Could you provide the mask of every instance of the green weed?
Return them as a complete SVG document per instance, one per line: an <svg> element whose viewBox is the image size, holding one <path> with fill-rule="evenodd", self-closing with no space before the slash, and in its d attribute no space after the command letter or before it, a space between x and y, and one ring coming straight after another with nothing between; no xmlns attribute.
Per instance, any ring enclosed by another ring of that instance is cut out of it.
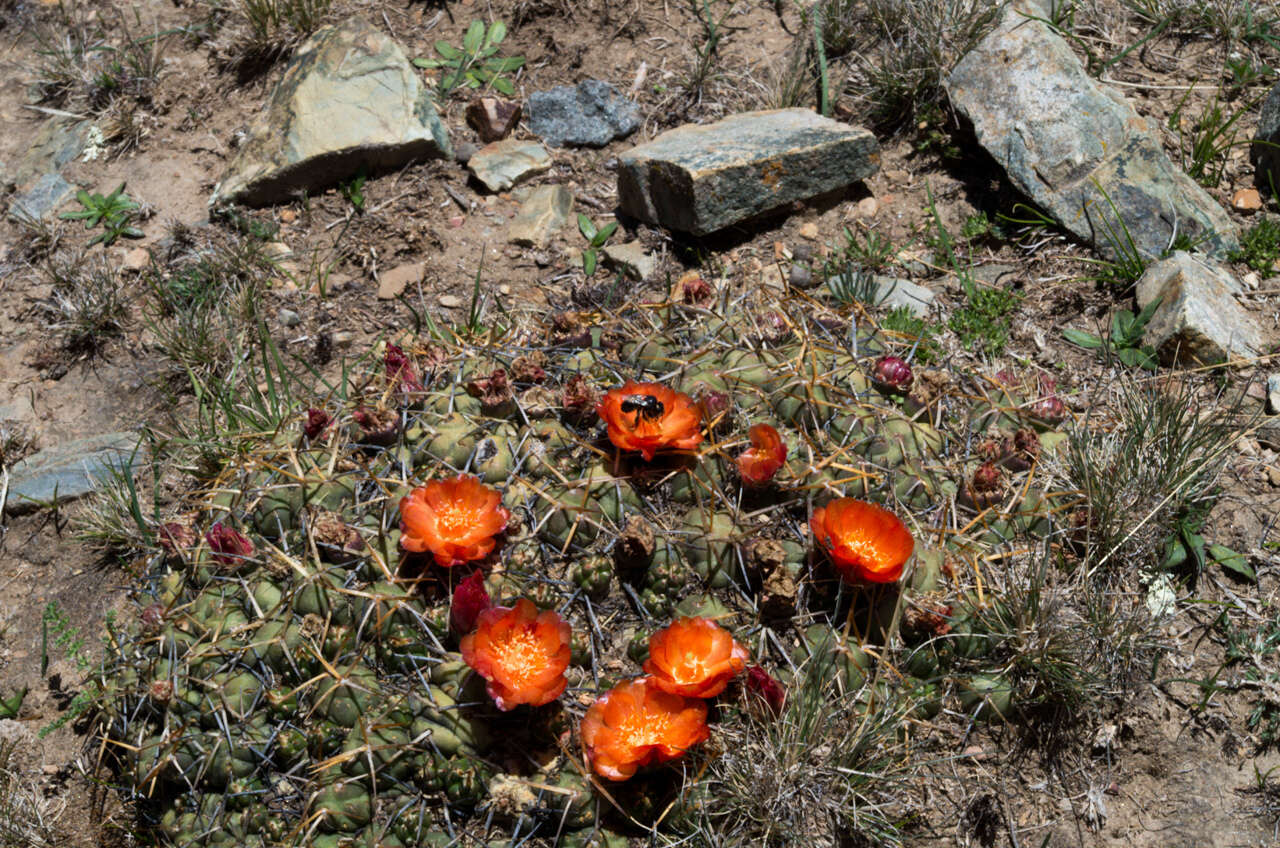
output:
<svg viewBox="0 0 1280 848"><path fill-rule="evenodd" d="M490 87L502 94L512 96L515 92L514 83L505 75L518 71L526 61L523 56L501 57L497 55L508 31L504 22L498 20L486 27L483 21L473 20L464 36L461 49L441 40L433 45L440 59L413 59L413 65L426 69L444 69L437 84L437 95L442 101L461 85L471 89Z"/></svg>
<svg viewBox="0 0 1280 848"><path fill-rule="evenodd" d="M50 601L46 606L42 616L42 640L41 671L42 675L47 673L52 651L70 662L79 674L87 676L95 664L85 651L85 641L78 626L73 625L56 601ZM98 679L88 679L82 690L76 694L62 715L39 730L37 735L42 738L77 718L100 700L105 691ZM114 626L114 612L108 611L106 615L106 629L110 634Z"/></svg>
<svg viewBox="0 0 1280 848"><path fill-rule="evenodd" d="M939 325L914 315L907 306L892 308L880 322L880 328L904 336L914 347L914 359L923 364L929 364L938 361L942 354L941 347L936 338L941 329Z"/></svg>
<svg viewBox="0 0 1280 848"><path fill-rule="evenodd" d="M1243 262L1255 271L1264 274L1274 273L1280 257L1280 220L1270 216L1264 216L1240 236L1240 250L1233 251L1230 257L1234 262Z"/></svg>
<svg viewBox="0 0 1280 848"><path fill-rule="evenodd" d="M612 221L600 228L584 214L578 213L577 219L580 232L588 241L588 246L582 253L583 268L585 275L589 277L593 275L598 265L599 252L618 228L618 221Z"/></svg>
<svg viewBox="0 0 1280 848"><path fill-rule="evenodd" d="M89 246L100 243L105 247L110 246L120 237L135 239L144 237L144 233L131 225L141 206L122 192L126 184L122 183L106 197L98 193L90 193L82 189L77 192L77 200L83 208L79 211L61 213L59 217L65 220L84 220L86 229L91 229L101 224L104 230L89 241Z"/></svg>
<svg viewBox="0 0 1280 848"><path fill-rule="evenodd" d="M999 355L1007 344L1011 321L1010 317L1021 299L1015 292L1000 288L981 285L965 274L960 279L966 295L966 303L955 310L948 321L949 328L955 332L966 351L977 347L992 356Z"/></svg>
<svg viewBox="0 0 1280 848"><path fill-rule="evenodd" d="M1252 103L1230 112L1226 111L1217 97L1193 120L1188 120L1182 110L1193 87L1185 93L1168 119L1169 129L1178 133L1183 170L1200 184L1210 188L1216 188L1223 179L1231 149L1238 144L1236 140L1239 129L1236 124L1244 114L1252 114Z"/></svg>
<svg viewBox="0 0 1280 848"><path fill-rule="evenodd" d="M1092 350L1100 350L1116 356L1126 366L1139 367L1153 372L1158 365L1155 348L1142 343L1145 329L1160 304L1160 298L1150 303L1136 315L1125 309L1119 309L1113 315L1109 336L1096 335L1073 329L1063 330L1063 337L1080 347Z"/></svg>

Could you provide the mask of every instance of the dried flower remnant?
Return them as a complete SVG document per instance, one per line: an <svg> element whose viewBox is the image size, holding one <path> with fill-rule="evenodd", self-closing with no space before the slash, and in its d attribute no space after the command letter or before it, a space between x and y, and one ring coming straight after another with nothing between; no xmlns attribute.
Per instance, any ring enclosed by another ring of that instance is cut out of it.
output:
<svg viewBox="0 0 1280 848"><path fill-rule="evenodd" d="M366 407L359 407L352 412L352 418L360 428L360 442L370 445L387 446L395 442L400 429L400 417L396 412L389 410L377 410Z"/></svg>
<svg viewBox="0 0 1280 848"><path fill-rule="evenodd" d="M539 611L529 599L520 599L513 608L492 607L479 614L475 631L462 638L461 651L464 661L487 681L487 690L500 710L507 711L521 704L540 706L555 700L568 685L564 673L570 661L572 632L569 624L553 611Z"/></svg>
<svg viewBox="0 0 1280 848"><path fill-rule="evenodd" d="M357 558L366 549L366 543L358 530L347 524L339 513L318 508L313 510L310 527L319 555L324 561L335 564L346 564Z"/></svg>
<svg viewBox="0 0 1280 848"><path fill-rule="evenodd" d="M198 537L192 519L188 516L181 519L164 523L160 527L157 534L158 542L167 555L173 556L190 550L195 547L198 542Z"/></svg>
<svg viewBox="0 0 1280 848"><path fill-rule="evenodd" d="M474 477L460 475L452 479L434 480L414 490L400 501L401 525L401 547L412 552L430 552L439 566L448 567L483 558L495 548L497 535L505 529L511 515L501 504L501 495Z"/></svg>
<svg viewBox="0 0 1280 848"><path fill-rule="evenodd" d="M828 554L836 568L847 582L889 583L898 580L914 549L914 540L898 516L880 506L851 498L839 498L815 510L810 522L817 544Z"/></svg>
<svg viewBox="0 0 1280 848"><path fill-rule="evenodd" d="M494 606L485 586L482 573L477 570L459 582L452 595L450 610L450 625L454 632L460 635L469 634L475 629L481 613Z"/></svg>
<svg viewBox="0 0 1280 848"><path fill-rule="evenodd" d="M684 617L650 637L650 656L643 664L643 669L650 677L653 685L672 694L698 698L710 698L720 694L732 679L744 670L749 654L727 631L708 619L700 617Z"/></svg>
<svg viewBox="0 0 1280 848"><path fill-rule="evenodd" d="M706 281L698 271L688 271L683 274L676 283L674 291L676 299L687 305L702 305L710 301L714 295L714 290L708 281Z"/></svg>
<svg viewBox="0 0 1280 848"><path fill-rule="evenodd" d="M520 356L514 359L512 363L512 376L517 382L540 383L546 380L548 375L545 369L548 363L547 355L539 350L529 354Z"/></svg>
<svg viewBox="0 0 1280 848"><path fill-rule="evenodd" d="M582 419L593 413L598 402L599 393L585 374L575 374L567 379L563 389L562 404L567 414L576 419Z"/></svg>
<svg viewBox="0 0 1280 848"><path fill-rule="evenodd" d="M418 377L408 357L402 349L396 345L388 343L384 354L384 366L387 378L391 383L396 383L401 390L410 393L420 393L425 392L425 388Z"/></svg>
<svg viewBox="0 0 1280 848"><path fill-rule="evenodd" d="M595 409L608 426L608 438L618 449L639 451L646 461L651 461L659 449L691 450L703 440L700 411L689 396L675 391L661 384L627 381L621 388L610 390Z"/></svg>
<svg viewBox="0 0 1280 848"><path fill-rule="evenodd" d="M744 451L737 460L740 477L747 485L760 486L769 483L786 461L787 447L777 430L769 424L756 424L749 429L749 437L752 447Z"/></svg>
<svg viewBox="0 0 1280 848"><path fill-rule="evenodd" d="M704 701L671 694L654 686L648 677L622 682L599 698L588 710L581 723L580 734L585 751L596 773L612 781L627 781L641 766L675 759L709 737L710 731L706 723L707 709Z"/></svg>
<svg viewBox="0 0 1280 848"><path fill-rule="evenodd" d="M485 411L489 411L499 409L513 400L513 394L507 372L502 368L496 368L487 376L469 381L466 385L467 393L480 400L481 406Z"/></svg>
<svg viewBox="0 0 1280 848"><path fill-rule="evenodd" d="M224 566L233 567L240 565L246 559L253 555L254 547L251 541L245 535L226 525L216 522L205 535L206 540L210 547L215 561Z"/></svg>
<svg viewBox="0 0 1280 848"><path fill-rule="evenodd" d="M316 408L308 408L306 415L306 420L303 427L303 432L307 439L313 441L322 435L333 421L332 416L326 411Z"/></svg>
<svg viewBox="0 0 1280 848"><path fill-rule="evenodd" d="M904 393L910 391L914 380L913 372L910 365L898 356L881 356L874 364L872 376L874 382L882 388L892 391Z"/></svg>

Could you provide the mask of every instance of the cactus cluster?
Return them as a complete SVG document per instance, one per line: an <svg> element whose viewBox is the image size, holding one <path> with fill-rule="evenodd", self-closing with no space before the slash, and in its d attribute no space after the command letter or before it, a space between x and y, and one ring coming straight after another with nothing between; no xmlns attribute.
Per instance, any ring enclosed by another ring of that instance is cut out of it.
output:
<svg viewBox="0 0 1280 848"><path fill-rule="evenodd" d="M928 528L941 505L954 503L979 518L972 532L950 536L945 548L922 545L902 590L876 600L881 641L900 626L902 667L936 702L939 682L951 672L966 675L956 690L961 704L984 717L1009 714L1015 695L1004 682L981 671L979 659L990 644L978 623L982 598L965 595L951 562L1051 526L1059 497L1030 484L1026 477L1060 440L1037 401L1000 382L994 390L885 382L870 369L889 349L878 335L796 315L763 340L750 320L727 320L698 309L674 308L660 321L652 310L570 337L576 349L551 338L506 355L459 346L388 347L385 372L362 378L342 406L300 413L286 429L257 439L161 537L138 601L148 612L119 648L104 681L103 726L122 778L147 822L173 845L445 845L464 832L481 841L510 823L565 844L614 844L624 821L606 816L568 743L579 694L603 690L609 660L639 659L654 622L677 613L741 617L734 629L750 635L761 620L811 621L832 611L834 573L812 547L805 527L812 508L840 494L884 502ZM515 719L496 712L458 654L448 598L463 574L402 550L398 507L416 482L463 471L499 489L511 516L503 546L484 566L495 602L524 596L572 621L576 635L567 702ZM630 379L659 379L691 396L701 407L707 438L696 450L660 454L649 464L612 449L591 410L602 390ZM744 487L735 461L753 423L772 423L788 447L785 464L767 485ZM797 628L804 655L839 649L849 687L863 686L876 662L825 624ZM222 554L207 535L215 523L241 534L251 544L237 555ZM777 657L783 670L803 658Z"/></svg>

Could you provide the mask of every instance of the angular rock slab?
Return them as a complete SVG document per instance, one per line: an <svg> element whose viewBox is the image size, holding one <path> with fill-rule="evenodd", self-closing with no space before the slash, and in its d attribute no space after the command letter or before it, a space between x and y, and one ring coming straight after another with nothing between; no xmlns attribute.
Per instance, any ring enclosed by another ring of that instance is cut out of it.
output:
<svg viewBox="0 0 1280 848"><path fill-rule="evenodd" d="M552 162L549 152L540 143L515 140L505 140L489 144L474 153L468 161L468 167L476 178L491 191L497 192L507 189L524 180L550 169Z"/></svg>
<svg viewBox="0 0 1280 848"><path fill-rule="evenodd" d="M62 206L75 198L77 189L57 172L51 172L41 176L25 191L15 197L10 206L11 214L35 220L46 218Z"/></svg>
<svg viewBox="0 0 1280 848"><path fill-rule="evenodd" d="M1136 297L1139 308L1144 308L1157 298L1162 299L1145 331L1144 341L1156 348L1163 362L1186 364L1215 364L1234 358L1249 358L1258 356L1265 346L1264 334L1255 319L1235 298L1244 290L1243 285L1227 272L1210 261L1206 262L1183 251L1177 251L1167 258L1151 264L1137 283Z"/></svg>
<svg viewBox="0 0 1280 848"><path fill-rule="evenodd" d="M100 484L110 479L112 472L127 465L138 441L137 433L119 432L79 439L39 452L16 463L10 471L9 489L4 510L6 514L16 515L30 512L52 503L74 499L90 493Z"/></svg>
<svg viewBox="0 0 1280 848"><path fill-rule="evenodd" d="M1272 89L1262 107L1259 119L1258 128L1251 147L1251 161L1255 168L1255 183L1259 188L1280 193L1280 82Z"/></svg>
<svg viewBox="0 0 1280 848"><path fill-rule="evenodd" d="M567 224L573 203L573 197L570 191L561 185L543 185L532 190L508 228L508 240L515 244L539 248L545 247L553 235Z"/></svg>
<svg viewBox="0 0 1280 848"><path fill-rule="evenodd" d="M1238 245L1234 227L1225 212L1204 190L1168 159L1154 130L1119 94L1090 78L1065 41L1043 23L1027 16L1044 14L1043 9L1028 0L1016 0L1007 7L998 26L958 63L944 84L952 102L973 124L979 143L998 161L1014 185L1073 234L1092 243L1101 254L1114 258L1128 247L1124 227L1144 258L1159 258L1177 236L1188 236L1201 251L1221 256Z"/></svg>
<svg viewBox="0 0 1280 848"><path fill-rule="evenodd" d="M811 198L849 185L872 175L879 167L879 147L871 131L827 119L805 108L739 113L712 124L683 126L666 132L619 157L618 190L621 210L634 218L693 235L706 235L797 200Z"/></svg>
<svg viewBox="0 0 1280 848"><path fill-rule="evenodd" d="M324 27L311 36L293 56L265 111L255 121L237 155L213 192L213 204L229 202L260 206L289 200L298 190L316 191L353 176L363 169L375 171L399 167L416 160L452 155L448 134L416 72L398 43L363 22L351 21L336 27Z"/></svg>
<svg viewBox="0 0 1280 848"><path fill-rule="evenodd" d="M553 147L572 146L601 147L615 139L628 136L639 128L641 121L638 105L619 94L612 85L598 80L584 80L576 86L559 86L546 91L535 92L529 96L529 126L531 131Z"/></svg>

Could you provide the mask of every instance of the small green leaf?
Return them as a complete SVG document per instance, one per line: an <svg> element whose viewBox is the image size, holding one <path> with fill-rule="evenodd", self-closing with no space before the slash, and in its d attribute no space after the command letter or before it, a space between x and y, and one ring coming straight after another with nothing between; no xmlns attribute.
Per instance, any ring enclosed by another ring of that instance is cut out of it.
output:
<svg viewBox="0 0 1280 848"><path fill-rule="evenodd" d="M579 229L583 236L589 240L593 239L597 232L596 227L586 215L578 212L577 217Z"/></svg>
<svg viewBox="0 0 1280 848"><path fill-rule="evenodd" d="M1167 540L1161 564L1162 568L1166 570L1171 570L1181 565L1186 561L1188 554L1187 547L1175 536Z"/></svg>
<svg viewBox="0 0 1280 848"><path fill-rule="evenodd" d="M1124 347L1116 351L1117 358L1125 365L1129 367L1145 367L1144 363L1148 362L1148 356L1141 350L1136 348Z"/></svg>
<svg viewBox="0 0 1280 848"><path fill-rule="evenodd" d="M1203 536L1184 527L1180 532L1182 542L1186 547L1193 561L1194 566L1197 573L1204 570L1206 562L1205 541Z"/></svg>
<svg viewBox="0 0 1280 848"><path fill-rule="evenodd" d="M596 233L591 239L591 243L593 247L600 247L604 245L607 240L611 237L618 227L618 222L615 221L610 223Z"/></svg>
<svg viewBox="0 0 1280 848"><path fill-rule="evenodd" d="M433 69L441 67L443 64L442 60L432 59L416 58L411 61L413 65L421 69Z"/></svg>
<svg viewBox="0 0 1280 848"><path fill-rule="evenodd" d="M598 263L597 252L593 249L589 249L583 252L583 266L585 275L589 277L594 274Z"/></svg>
<svg viewBox="0 0 1280 848"><path fill-rule="evenodd" d="M1238 552L1219 544L1210 544L1207 551L1214 561L1223 567L1251 581L1256 581L1256 574L1254 570L1249 564L1247 558Z"/></svg>
<svg viewBox="0 0 1280 848"><path fill-rule="evenodd" d="M479 20L473 20L463 38L463 49L467 54L474 55L478 53L483 45L485 37L485 26L483 22Z"/></svg>
<svg viewBox="0 0 1280 848"><path fill-rule="evenodd" d="M507 29L505 23L500 20L494 22L489 29L487 43L494 45L500 44L505 38L507 34Z"/></svg>
<svg viewBox="0 0 1280 848"><path fill-rule="evenodd" d="M1070 342L1085 349L1099 349L1103 347L1103 340L1099 337L1082 331L1071 329L1063 330L1063 337Z"/></svg>
<svg viewBox="0 0 1280 848"><path fill-rule="evenodd" d="M508 79L504 77L497 77L492 80L492 87L503 95L510 96L515 95L515 88L512 82Z"/></svg>
<svg viewBox="0 0 1280 848"><path fill-rule="evenodd" d="M440 40L435 43L434 48L443 58L452 60L461 59L464 53L451 45L446 41Z"/></svg>
<svg viewBox="0 0 1280 848"><path fill-rule="evenodd" d="M524 56L515 56L513 57L505 57L492 60L486 63L486 68L497 73L508 73L513 72L523 67L525 60Z"/></svg>

